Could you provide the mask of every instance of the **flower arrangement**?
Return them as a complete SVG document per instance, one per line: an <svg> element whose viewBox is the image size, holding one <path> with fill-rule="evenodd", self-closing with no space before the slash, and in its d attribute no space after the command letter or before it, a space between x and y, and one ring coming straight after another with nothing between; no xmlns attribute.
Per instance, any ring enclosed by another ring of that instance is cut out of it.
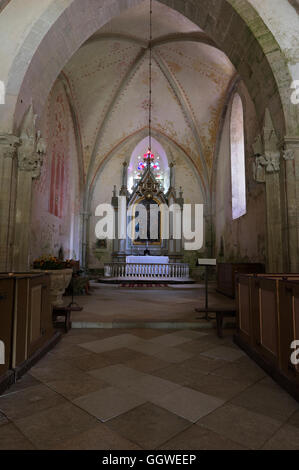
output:
<svg viewBox="0 0 299 470"><path fill-rule="evenodd" d="M66 267L66 262L54 256L48 255L46 256L42 256L35 260L34 260L33 264L33 268L35 269L46 270L54 270L65 269Z"/></svg>

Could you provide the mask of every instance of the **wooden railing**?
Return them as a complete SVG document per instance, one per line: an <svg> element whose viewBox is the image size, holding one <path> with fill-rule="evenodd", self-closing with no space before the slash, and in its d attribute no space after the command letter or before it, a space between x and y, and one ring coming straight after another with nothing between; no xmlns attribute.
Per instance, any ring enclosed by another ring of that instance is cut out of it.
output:
<svg viewBox="0 0 299 470"><path fill-rule="evenodd" d="M189 265L182 263L156 264L157 263L109 263L105 265L105 277L124 280L162 280L189 279Z"/></svg>

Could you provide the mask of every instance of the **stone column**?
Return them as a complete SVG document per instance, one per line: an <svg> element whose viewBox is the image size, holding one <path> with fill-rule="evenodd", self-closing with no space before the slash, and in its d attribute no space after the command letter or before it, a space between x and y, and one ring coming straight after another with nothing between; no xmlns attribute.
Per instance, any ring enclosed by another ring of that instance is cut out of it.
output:
<svg viewBox="0 0 299 470"><path fill-rule="evenodd" d="M120 191L120 196L128 196L127 181L127 171L128 173L127 167L128 165L126 161L124 161L123 164L122 181L122 185Z"/></svg>
<svg viewBox="0 0 299 470"><path fill-rule="evenodd" d="M260 183L265 183L266 191L267 234L267 271L275 273L284 271L283 243L282 234L282 211L281 202L280 179L280 152L276 151L266 150L263 155L259 154L255 156L255 161L254 172L255 180Z"/></svg>
<svg viewBox="0 0 299 470"><path fill-rule="evenodd" d="M169 164L170 172L170 182L169 187L171 188L175 188L176 181L175 180L175 164L176 163L172 162Z"/></svg>
<svg viewBox="0 0 299 470"><path fill-rule="evenodd" d="M115 237L113 241L113 250L112 255L113 261L118 262L125 262L126 258L126 239L121 239L118 237L119 233L119 222L120 201L117 195L116 186L114 186L113 195L111 202L111 204L114 209L114 217ZM121 190L120 193L121 196Z"/></svg>
<svg viewBox="0 0 299 470"><path fill-rule="evenodd" d="M287 245L288 261L288 270L291 272L299 272L299 137L285 137L282 147L282 151L284 176L285 192L284 196L285 210L284 226L283 229Z"/></svg>
<svg viewBox="0 0 299 470"><path fill-rule="evenodd" d="M176 262L181 262L183 258L183 214L184 202L183 191L182 187L180 187L179 192L179 197L176 202L180 207L181 211L180 218L181 216L181 231L182 229L181 238L177 240L176 241Z"/></svg>
<svg viewBox="0 0 299 470"><path fill-rule="evenodd" d="M168 248L168 254L170 263L178 263L182 261L183 255L183 229L181 235L181 239L174 239L174 228L173 223L170 224ZM183 217L183 208L184 204L183 191L181 186L179 192L179 197L176 197L176 191L172 186L170 189L171 193L168 198L169 206L173 204L180 207L178 209L177 217L180 217L181 223L181 228L182 230ZM172 216L174 223L174 212Z"/></svg>
<svg viewBox="0 0 299 470"><path fill-rule="evenodd" d="M89 230L89 223L91 215L89 212L83 212L81 213L82 221L82 244L81 263L83 271L88 269L88 250Z"/></svg>
<svg viewBox="0 0 299 470"><path fill-rule="evenodd" d="M19 143L19 138L13 135L3 134L5 135L0 135L0 183L1 187L0 192L0 272L7 272L12 270L12 254L13 238L14 216L15 190L15 175L16 163L17 147Z"/></svg>
<svg viewBox="0 0 299 470"><path fill-rule="evenodd" d="M41 138L40 131L36 131L35 124L36 117L33 113L32 106L25 117L20 137L20 145L18 149L17 166L17 184L16 195L15 218L14 244L13 251L13 270L21 272L29 270L29 259L31 220L32 192L32 179L40 177L43 156L46 152L46 146L44 140Z"/></svg>
<svg viewBox="0 0 299 470"><path fill-rule="evenodd" d="M30 169L19 168L17 178L17 191L16 206L15 227L14 248L13 267L13 271L22 272L29 270L29 246L30 238L31 216L32 192L32 175Z"/></svg>
<svg viewBox="0 0 299 470"><path fill-rule="evenodd" d="M15 229L14 240L13 263L13 270L19 272L29 271L30 236L31 228L32 189L32 181L40 176L41 166L41 155L45 153L45 150L40 151L35 144L31 150L23 143L20 147L18 153L17 168L18 166L17 177L17 190L15 214Z"/></svg>

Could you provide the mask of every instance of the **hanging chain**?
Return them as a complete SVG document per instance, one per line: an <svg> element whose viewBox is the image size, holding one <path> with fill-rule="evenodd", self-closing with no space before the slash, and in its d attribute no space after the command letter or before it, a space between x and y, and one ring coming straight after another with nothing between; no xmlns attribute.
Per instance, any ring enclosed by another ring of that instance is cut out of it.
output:
<svg viewBox="0 0 299 470"><path fill-rule="evenodd" d="M152 0L150 0L150 22L149 49L149 148L151 151L152 131L151 125L152 123Z"/></svg>

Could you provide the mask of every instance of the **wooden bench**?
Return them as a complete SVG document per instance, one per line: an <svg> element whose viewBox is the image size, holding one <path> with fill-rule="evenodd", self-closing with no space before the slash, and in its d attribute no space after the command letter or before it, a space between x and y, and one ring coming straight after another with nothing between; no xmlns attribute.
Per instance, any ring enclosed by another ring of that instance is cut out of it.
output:
<svg viewBox="0 0 299 470"><path fill-rule="evenodd" d="M72 326L71 321L71 307L66 306L62 306L60 307L57 306L53 307L53 318L54 326L57 328L63 327L66 333L70 330ZM57 321L58 316L59 317L64 317L64 321L61 322Z"/></svg>
<svg viewBox="0 0 299 470"><path fill-rule="evenodd" d="M196 312L209 314L210 313L214 313L216 314L217 334L219 338L223 338L223 321L224 317L236 317L236 309L235 309L231 307L211 307L207 309L205 308L196 308L195 310Z"/></svg>

